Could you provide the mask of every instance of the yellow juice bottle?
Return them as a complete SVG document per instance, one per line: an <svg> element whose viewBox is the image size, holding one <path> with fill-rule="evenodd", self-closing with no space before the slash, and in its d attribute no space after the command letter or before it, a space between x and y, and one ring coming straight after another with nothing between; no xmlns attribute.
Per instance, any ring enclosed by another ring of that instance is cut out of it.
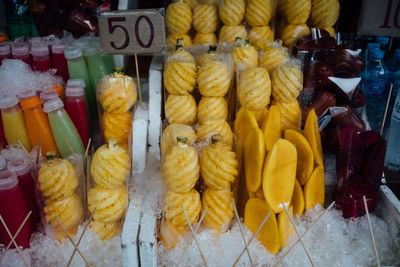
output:
<svg viewBox="0 0 400 267"><path fill-rule="evenodd" d="M18 105L19 100L15 97L4 97L0 99L1 118L3 123L4 131L5 136L8 144L16 144L19 140L28 152L32 149L31 145L29 141L24 119L23 114L21 110Z"/></svg>

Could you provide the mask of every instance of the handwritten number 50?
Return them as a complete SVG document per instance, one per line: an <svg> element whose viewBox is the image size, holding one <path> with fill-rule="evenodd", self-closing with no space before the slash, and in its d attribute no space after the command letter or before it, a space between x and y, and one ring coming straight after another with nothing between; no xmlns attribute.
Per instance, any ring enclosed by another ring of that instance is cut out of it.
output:
<svg viewBox="0 0 400 267"><path fill-rule="evenodd" d="M148 17L144 15L140 15L136 20L135 27L135 36L136 40L140 47L144 48L148 48L151 47L154 37L154 27L151 21ZM112 17L108 18L108 28L109 34L115 33L114 32L117 28L121 29L124 33L124 41L122 45L121 46L117 46L114 41L110 42L111 47L112 47L117 50L121 50L124 49L128 47L130 41L130 37L128 31L125 26L119 25L113 25L114 22L124 22L126 21L125 17ZM140 36L139 25L142 19L146 21L150 28L150 34L148 42L146 43L143 42Z"/></svg>

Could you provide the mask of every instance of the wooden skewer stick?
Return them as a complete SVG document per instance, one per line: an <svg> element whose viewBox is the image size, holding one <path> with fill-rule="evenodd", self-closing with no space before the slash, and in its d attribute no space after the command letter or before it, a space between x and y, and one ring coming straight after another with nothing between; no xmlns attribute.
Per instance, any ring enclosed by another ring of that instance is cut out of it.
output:
<svg viewBox="0 0 400 267"><path fill-rule="evenodd" d="M200 246L198 240L190 222L185 210L183 206L181 208L183 212L188 224L194 240L195 240L196 244L198 248L203 261L205 266L208 267L208 265L205 258Z"/></svg>
<svg viewBox="0 0 400 267"><path fill-rule="evenodd" d="M304 238L306 235L319 220L326 212L334 206L335 202L334 200L328 207L328 208L324 210L310 226L302 235L301 237ZM283 260L289 253L300 241L298 238L297 241L290 246L289 248L283 255L279 260L278 262L274 264L275 267L280 263L283 261Z"/></svg>
<svg viewBox="0 0 400 267"><path fill-rule="evenodd" d="M290 221L291 222L295 232L298 237L299 240L310 262L313 267L315 266L304 243L303 244L302 238L299 233L295 224L286 207L284 203L282 203L284 209Z"/></svg>
<svg viewBox="0 0 400 267"><path fill-rule="evenodd" d="M55 219L58 224L63 231L65 235L66 235L77 251L83 259L87 265L88 266L90 267L90 264L86 258L82 253L75 243L72 238L61 223L57 217L56 215L55 218Z"/></svg>
<svg viewBox="0 0 400 267"><path fill-rule="evenodd" d="M37 154L36 161L36 165L38 165L41 152L41 149L42 141L40 138L39 142Z"/></svg>
<svg viewBox="0 0 400 267"><path fill-rule="evenodd" d="M373 245L376 258L377 262L377 266L380 267L380 262L378 253L375 240L372 226L369 213L366 198L364 194L363 199L364 205L368 221L369 225L370 232L371 238Z"/></svg>
<svg viewBox="0 0 400 267"><path fill-rule="evenodd" d="M91 221L94 214L97 208L95 207L88 220L88 221L83 230L81 236L80 236L78 241L76 245L77 246L74 250L67 264L67 267L69 267L77 250L77 248L79 245L87 229L90 224L90 220Z"/></svg>
<svg viewBox="0 0 400 267"><path fill-rule="evenodd" d="M384 128L386 120L389 104L390 104L391 96L393 88L393 83L391 83L389 92L386 105L383 118L381 125L380 135L384 134L383 133Z"/></svg>
<svg viewBox="0 0 400 267"><path fill-rule="evenodd" d="M136 72L138 84L138 88L139 98L140 103L142 103L142 99L141 88L140 81L139 72L138 61L137 54L134 54L135 60Z"/></svg>
<svg viewBox="0 0 400 267"><path fill-rule="evenodd" d="M246 247L246 249L249 259L251 266L253 267L254 265L250 255L250 252L246 244L247 243L244 235L241 223L236 206L234 202L234 200L231 201L233 207L235 216L238 223L239 228L242 238L243 242Z"/></svg>
<svg viewBox="0 0 400 267"><path fill-rule="evenodd" d="M208 207L206 207L201 217L200 218L199 222L198 222L194 231L195 234L197 234L198 229L202 222L208 209ZM178 267L183 259L187 249L189 245L189 243L188 241L185 245L183 252L176 266L177 267Z"/></svg>
<svg viewBox="0 0 400 267"><path fill-rule="evenodd" d="M18 144L20 145L27 157L29 157L30 156L28 152L20 140L21 139L17 139Z"/></svg>
<svg viewBox="0 0 400 267"><path fill-rule="evenodd" d="M85 152L84 159L87 158L89 150L91 143L91 138L89 138L87 146Z"/></svg>
<svg viewBox="0 0 400 267"><path fill-rule="evenodd" d="M263 226L268 219L271 214L271 212L270 211L259 226L258 228L248 242L245 247L241 252L237 259L235 261L232 267L236 266L236 265L239 261L241 257L247 249L250 244L252 241L256 236Z"/></svg>
<svg viewBox="0 0 400 267"><path fill-rule="evenodd" d="M4 253L2 254L0 258L0 262L1 262L3 258L9 249L12 244L13 244L13 240L15 240L25 224L29 218L32 213L32 211L28 211L30 212L28 213L23 221L19 227L17 231L12 239L9 243L5 249Z"/></svg>
<svg viewBox="0 0 400 267"><path fill-rule="evenodd" d="M26 267L30 267L29 266L18 245L12 235L4 220L2 216L0 214L0 219L3 226L6 230L10 238L12 243L13 243L16 248L19 255L22 259L23 260Z"/></svg>
<svg viewBox="0 0 400 267"><path fill-rule="evenodd" d="M64 140L72 154L74 154L75 153L70 144L66 138L64 138Z"/></svg>

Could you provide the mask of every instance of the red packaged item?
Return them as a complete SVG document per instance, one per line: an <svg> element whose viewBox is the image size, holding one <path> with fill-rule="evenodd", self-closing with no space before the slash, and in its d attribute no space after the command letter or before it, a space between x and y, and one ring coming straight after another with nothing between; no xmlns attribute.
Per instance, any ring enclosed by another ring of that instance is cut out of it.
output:
<svg viewBox="0 0 400 267"><path fill-rule="evenodd" d="M70 31L75 35L79 36L83 35L87 33L97 33L98 31L98 25L96 21L91 18L88 14L81 10L75 9L71 11L71 12L67 19L66 25L66 29Z"/></svg>

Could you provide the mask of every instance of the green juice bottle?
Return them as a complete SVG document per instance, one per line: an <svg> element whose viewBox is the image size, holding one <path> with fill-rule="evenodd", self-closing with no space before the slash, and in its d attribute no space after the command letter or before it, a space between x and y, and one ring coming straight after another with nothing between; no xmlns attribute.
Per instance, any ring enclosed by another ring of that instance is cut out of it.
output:
<svg viewBox="0 0 400 267"><path fill-rule="evenodd" d="M49 121L56 145L62 157L66 158L72 154L71 149L75 152L79 154L84 155L85 151L83 144L78 132L70 118L64 109L64 105L60 98L56 98L44 103L44 110L48 115ZM72 147L69 148L68 144Z"/></svg>
<svg viewBox="0 0 400 267"><path fill-rule="evenodd" d="M101 52L98 46L88 46L84 51L84 55L86 59L88 66L89 75L91 83L91 87L93 88L97 88L97 84L101 79L103 76L108 74L108 69L107 71L106 65L103 58L100 53Z"/></svg>
<svg viewBox="0 0 400 267"><path fill-rule="evenodd" d="M65 49L64 53L67 60L68 68L70 79L81 79L86 83L85 92L85 100L87 104L89 116L92 121L97 119L97 115L96 92L96 88L92 86L91 80L89 75L88 68L85 61L83 57L82 50L78 47L74 46L70 46Z"/></svg>

